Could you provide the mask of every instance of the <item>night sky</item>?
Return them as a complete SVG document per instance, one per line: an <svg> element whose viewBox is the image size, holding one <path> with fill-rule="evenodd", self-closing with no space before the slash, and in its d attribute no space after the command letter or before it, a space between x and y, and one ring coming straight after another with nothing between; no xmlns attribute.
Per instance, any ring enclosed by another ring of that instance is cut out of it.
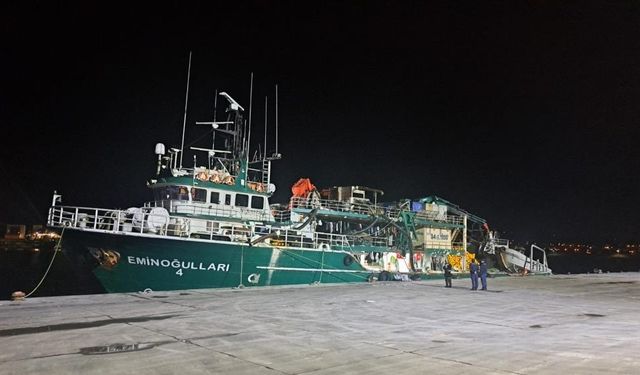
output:
<svg viewBox="0 0 640 375"><path fill-rule="evenodd" d="M254 72L253 131L254 147L263 142L265 95L269 101L269 150L274 151L274 85L279 87L279 150L284 159L275 163L273 179L278 187L273 202L287 202L291 185L301 177L309 177L316 186L362 185L385 190L385 201L438 195L487 220L490 226L518 243L569 241L593 243L639 241L640 183L640 2L453 2L367 1L310 3L294 1L206 2L207 7L191 2L132 4L104 2L102 6L88 3L25 2L8 2L0 7L1 48L0 117L2 128L0 155L0 223L43 223L54 189L63 194L63 204L97 207L122 208L140 205L151 198L145 182L155 174L154 143L180 147L189 51L192 55L186 145L207 133L194 122L212 120L214 91L226 91L248 110L250 75Z"/></svg>

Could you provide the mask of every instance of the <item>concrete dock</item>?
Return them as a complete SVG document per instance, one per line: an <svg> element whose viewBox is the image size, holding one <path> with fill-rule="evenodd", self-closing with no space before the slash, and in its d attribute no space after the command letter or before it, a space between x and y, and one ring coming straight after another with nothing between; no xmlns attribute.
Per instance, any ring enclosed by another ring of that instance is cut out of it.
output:
<svg viewBox="0 0 640 375"><path fill-rule="evenodd" d="M20 302L0 301L0 374L354 374L634 374L640 371L640 273L489 278L489 291L470 291L468 279L454 279L454 288L444 288L442 280L407 282L392 281L356 284L223 290L217 289L143 293L31 298Z"/></svg>

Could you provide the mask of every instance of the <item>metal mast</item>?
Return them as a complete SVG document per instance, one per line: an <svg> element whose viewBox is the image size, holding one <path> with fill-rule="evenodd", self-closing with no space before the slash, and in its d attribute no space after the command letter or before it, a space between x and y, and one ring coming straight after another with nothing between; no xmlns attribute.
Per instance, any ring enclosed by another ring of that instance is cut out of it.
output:
<svg viewBox="0 0 640 375"><path fill-rule="evenodd" d="M180 169L182 169L182 164L184 149L184 143L186 124L187 110L188 100L189 86L190 76L190 72L191 60L192 52L190 51L189 57L187 82L186 91L185 105L183 123L182 136L180 152Z"/></svg>

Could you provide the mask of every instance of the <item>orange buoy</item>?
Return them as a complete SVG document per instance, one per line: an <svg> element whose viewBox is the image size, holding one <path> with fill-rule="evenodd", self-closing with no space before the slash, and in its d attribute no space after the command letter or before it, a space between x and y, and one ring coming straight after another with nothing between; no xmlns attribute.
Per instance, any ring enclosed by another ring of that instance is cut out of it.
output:
<svg viewBox="0 0 640 375"><path fill-rule="evenodd" d="M11 297L13 301L20 301L25 299L25 293L21 291L16 291L12 293Z"/></svg>

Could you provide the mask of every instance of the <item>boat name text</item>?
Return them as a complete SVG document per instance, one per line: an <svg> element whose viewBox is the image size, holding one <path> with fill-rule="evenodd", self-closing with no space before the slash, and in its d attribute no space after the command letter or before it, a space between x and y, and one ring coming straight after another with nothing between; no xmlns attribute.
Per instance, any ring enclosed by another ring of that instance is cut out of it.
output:
<svg viewBox="0 0 640 375"><path fill-rule="evenodd" d="M198 263L190 261L181 261L177 259L170 260L164 259L157 259L146 257L140 257L128 256L127 260L129 264L160 267L177 269L176 274L182 276L184 270L216 271L221 272L228 272L231 264L215 263L210 263L207 267L206 263L198 262Z"/></svg>

